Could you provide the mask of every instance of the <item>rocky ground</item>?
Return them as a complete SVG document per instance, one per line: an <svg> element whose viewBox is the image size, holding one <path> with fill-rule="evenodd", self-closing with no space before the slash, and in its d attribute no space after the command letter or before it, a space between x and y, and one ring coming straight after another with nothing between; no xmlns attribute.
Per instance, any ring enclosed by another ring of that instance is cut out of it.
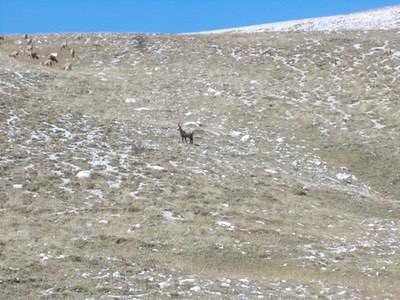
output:
<svg viewBox="0 0 400 300"><path fill-rule="evenodd" d="M0 285L3 298L150 299L294 299L398 299L400 295L400 200L399 148L400 38L398 30L334 33L275 33L191 35L79 34L36 35L31 38L40 59L28 58L26 48L27 40L22 36L6 36L0 43ZM194 145L180 143L177 122L195 130ZM52 68L40 64L54 51L59 61ZM74 59L60 47L64 40L77 51ZM72 71L62 70L66 62L72 62ZM20 52L16 59L7 55L18 48Z"/></svg>

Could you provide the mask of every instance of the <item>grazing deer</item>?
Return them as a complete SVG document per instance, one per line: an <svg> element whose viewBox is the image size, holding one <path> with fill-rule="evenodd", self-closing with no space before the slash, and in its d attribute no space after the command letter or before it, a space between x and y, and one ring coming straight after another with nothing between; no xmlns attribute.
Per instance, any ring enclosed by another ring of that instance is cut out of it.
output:
<svg viewBox="0 0 400 300"><path fill-rule="evenodd" d="M68 47L67 41L64 41L62 44L60 49L67 49Z"/></svg>
<svg viewBox="0 0 400 300"><path fill-rule="evenodd" d="M37 53L32 51L32 49L28 54L29 57L33 59L39 59L39 57Z"/></svg>
<svg viewBox="0 0 400 300"><path fill-rule="evenodd" d="M9 54L9 57L16 58L19 54L19 50L16 50L12 52Z"/></svg>
<svg viewBox="0 0 400 300"><path fill-rule="evenodd" d="M391 49L390 48L386 48L385 46L384 50L384 54L387 55L392 55L393 53Z"/></svg>
<svg viewBox="0 0 400 300"><path fill-rule="evenodd" d="M49 59L46 60L46 61L42 63L42 65L50 67L53 65L53 61Z"/></svg>
<svg viewBox="0 0 400 300"><path fill-rule="evenodd" d="M69 71L73 70L72 69L72 63L66 63L64 67L64 70Z"/></svg>
<svg viewBox="0 0 400 300"><path fill-rule="evenodd" d="M194 131L187 130L183 130L180 124L178 122L178 127L182 140L182 142L186 142L188 137L189 139L190 144L193 144L193 137Z"/></svg>
<svg viewBox="0 0 400 300"><path fill-rule="evenodd" d="M48 56L48 60L52 61L53 62L58 63L57 57L57 53L52 53Z"/></svg>

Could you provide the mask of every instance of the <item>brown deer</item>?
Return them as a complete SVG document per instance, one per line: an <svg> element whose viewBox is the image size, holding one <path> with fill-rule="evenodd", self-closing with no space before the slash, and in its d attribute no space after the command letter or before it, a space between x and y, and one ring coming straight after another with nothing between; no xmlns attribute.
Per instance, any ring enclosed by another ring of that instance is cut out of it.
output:
<svg viewBox="0 0 400 300"><path fill-rule="evenodd" d="M181 126L178 122L178 127L182 140L183 143L188 141L186 140L189 138L190 145L191 144L193 144L193 137L194 131L188 130L181 129L183 128Z"/></svg>
<svg viewBox="0 0 400 300"><path fill-rule="evenodd" d="M387 55L392 55L393 53L391 49L390 48L386 48L385 46L384 50L384 54Z"/></svg>
<svg viewBox="0 0 400 300"><path fill-rule="evenodd" d="M64 66L64 70L67 71L71 71L72 69L72 63L66 63Z"/></svg>
<svg viewBox="0 0 400 300"><path fill-rule="evenodd" d="M52 61L53 62L58 63L57 57L57 53L52 53L48 56L48 60Z"/></svg>
<svg viewBox="0 0 400 300"><path fill-rule="evenodd" d="M60 48L61 50L64 49L68 49L68 46L67 41L64 41L61 46Z"/></svg>
<svg viewBox="0 0 400 300"><path fill-rule="evenodd" d="M19 54L19 50L17 50L13 51L13 52L9 54L9 57L16 58Z"/></svg>
<svg viewBox="0 0 400 300"><path fill-rule="evenodd" d="M39 57L37 53L33 51L30 51L28 54L29 57L33 59L39 59Z"/></svg>
<svg viewBox="0 0 400 300"><path fill-rule="evenodd" d="M49 59L46 60L46 61L41 64L44 66L52 67L51 66L53 65L53 61Z"/></svg>

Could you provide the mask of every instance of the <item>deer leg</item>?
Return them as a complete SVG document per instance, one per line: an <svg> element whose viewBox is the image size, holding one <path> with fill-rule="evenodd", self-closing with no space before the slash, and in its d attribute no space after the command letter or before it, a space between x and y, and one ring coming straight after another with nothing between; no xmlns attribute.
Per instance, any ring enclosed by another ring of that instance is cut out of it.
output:
<svg viewBox="0 0 400 300"><path fill-rule="evenodd" d="M190 136L190 144L193 144L193 136Z"/></svg>

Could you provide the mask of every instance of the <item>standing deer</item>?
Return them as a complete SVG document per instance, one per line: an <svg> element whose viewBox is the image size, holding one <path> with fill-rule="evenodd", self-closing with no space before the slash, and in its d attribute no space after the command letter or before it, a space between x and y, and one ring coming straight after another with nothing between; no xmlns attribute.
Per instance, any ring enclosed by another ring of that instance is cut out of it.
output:
<svg viewBox="0 0 400 300"><path fill-rule="evenodd" d="M190 145L191 144L193 144L193 137L194 131L186 130L182 129L181 125L178 122L178 127L182 140L183 144L185 142L187 142L187 138L189 138Z"/></svg>

